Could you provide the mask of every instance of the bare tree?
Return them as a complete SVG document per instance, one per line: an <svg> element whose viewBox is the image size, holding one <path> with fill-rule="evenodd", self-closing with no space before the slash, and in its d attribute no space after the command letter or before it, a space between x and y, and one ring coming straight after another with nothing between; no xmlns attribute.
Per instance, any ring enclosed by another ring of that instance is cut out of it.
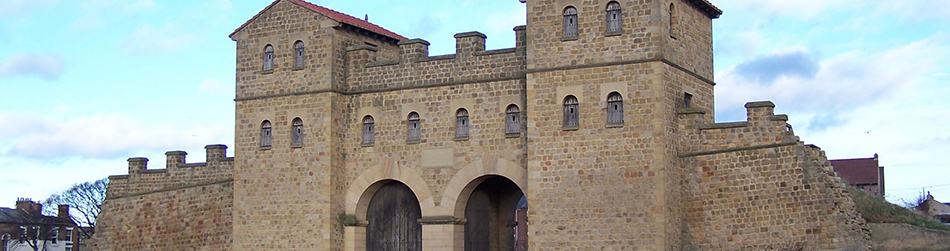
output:
<svg viewBox="0 0 950 251"><path fill-rule="evenodd" d="M108 179L102 179L91 182L76 183L72 187L60 193L51 195L44 203L50 206L43 210L56 210L52 205L68 205L70 208L70 217L76 224L80 226L78 229L83 238L91 238L94 232L89 230L94 229L97 218L101 210L101 206L106 196L106 190L108 186Z"/></svg>

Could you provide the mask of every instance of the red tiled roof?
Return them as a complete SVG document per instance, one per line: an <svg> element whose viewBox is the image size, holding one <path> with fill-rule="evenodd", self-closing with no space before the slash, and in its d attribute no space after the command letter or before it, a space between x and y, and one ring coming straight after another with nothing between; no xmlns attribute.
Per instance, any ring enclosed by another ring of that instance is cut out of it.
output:
<svg viewBox="0 0 950 251"><path fill-rule="evenodd" d="M332 19L370 31L398 40L405 40L407 38L374 24L364 20L327 8L301 0L291 0L320 13Z"/></svg>
<svg viewBox="0 0 950 251"><path fill-rule="evenodd" d="M350 25L397 40L405 40L407 38L396 33L364 20L311 3L301 0L288 0L294 3L307 8L330 18L336 21ZM280 1L278 0L268 6L259 13L243 24L233 32L231 34L232 38L236 33L242 29L267 10Z"/></svg>
<svg viewBox="0 0 950 251"><path fill-rule="evenodd" d="M878 174L879 176L879 169L878 160L875 158L860 158L856 159L852 159L830 160L834 170L838 176L852 185L863 184L877 184L879 181Z"/></svg>

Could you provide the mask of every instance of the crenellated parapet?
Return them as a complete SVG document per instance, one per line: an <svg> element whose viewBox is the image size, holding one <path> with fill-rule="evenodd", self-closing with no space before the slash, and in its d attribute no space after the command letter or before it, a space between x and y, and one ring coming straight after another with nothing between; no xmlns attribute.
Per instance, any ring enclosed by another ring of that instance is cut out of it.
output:
<svg viewBox="0 0 950 251"><path fill-rule="evenodd" d="M768 101L746 102L747 120L738 122L714 123L702 123L709 120L705 117L705 111L697 108L682 108L678 110L680 122L680 128L684 133L680 142L680 156L689 156L717 152L760 147L773 147L777 145L785 145L798 143L798 137L794 135L791 126L787 123L788 117L783 114L778 115L774 114L774 103Z"/></svg>
<svg viewBox="0 0 950 251"><path fill-rule="evenodd" d="M347 47L346 71L347 93L356 93L424 87L523 79L526 65L526 30L524 25L513 28L516 34L515 47L495 50L485 50L486 35L479 32L466 32L456 34L456 54L429 56L429 42L422 39L407 39L399 42L399 56L395 59L385 59L377 54L378 48L364 45Z"/></svg>
<svg viewBox="0 0 950 251"><path fill-rule="evenodd" d="M160 191L223 181L232 178L233 162L233 157L227 157L227 145L206 145L206 162L186 163L187 151L166 151L166 163L164 169L148 169L148 159L143 157L133 157L128 159L128 175L114 175L109 177L110 181L107 197L121 197L138 194Z"/></svg>

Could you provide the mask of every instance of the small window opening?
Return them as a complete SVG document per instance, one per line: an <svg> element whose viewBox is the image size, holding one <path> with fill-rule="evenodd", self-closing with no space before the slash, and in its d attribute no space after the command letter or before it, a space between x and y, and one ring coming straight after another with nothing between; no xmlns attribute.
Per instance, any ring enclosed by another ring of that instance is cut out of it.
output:
<svg viewBox="0 0 950 251"><path fill-rule="evenodd" d="M456 139L464 139L469 137L469 129L470 127L469 114L467 110L461 107L456 114L457 119L456 128Z"/></svg>
<svg viewBox="0 0 950 251"><path fill-rule="evenodd" d="M618 32L622 30L622 16L621 7L619 3L614 1L612 1L607 4L606 16L607 14L607 32Z"/></svg>
<svg viewBox="0 0 950 251"><path fill-rule="evenodd" d="M621 95L617 92L613 92L608 95L607 100L607 121L608 125L622 125L624 121L623 118L623 100Z"/></svg>
<svg viewBox="0 0 950 251"><path fill-rule="evenodd" d="M301 41L296 41L294 45L294 53L295 51L294 60L294 66L295 68L299 68L304 67L305 49L304 43Z"/></svg>
<svg viewBox="0 0 950 251"><path fill-rule="evenodd" d="M517 105L511 104L506 109L506 128L505 132L509 135L516 135L520 134L520 110Z"/></svg>
<svg viewBox="0 0 950 251"><path fill-rule="evenodd" d="M411 112L408 116L408 124L407 122L408 130L408 141L419 141L421 137L421 131L420 118L419 114L415 112Z"/></svg>
<svg viewBox="0 0 950 251"><path fill-rule="evenodd" d="M299 118L295 118L292 122L292 145L296 146L300 146L303 145L303 140L304 136L303 131L303 123L301 119Z"/></svg>
<svg viewBox="0 0 950 251"><path fill-rule="evenodd" d="M670 3L669 10L669 31L671 38L675 39L677 34L676 33L675 29L678 21L676 20L675 13L675 7L673 3Z"/></svg>
<svg viewBox="0 0 950 251"><path fill-rule="evenodd" d="M684 108L691 108L691 102L693 97L692 95L688 93L684 93Z"/></svg>
<svg viewBox="0 0 950 251"><path fill-rule="evenodd" d="M579 126L578 100L575 96L571 95L564 98L564 122L563 126L567 128L575 128Z"/></svg>
<svg viewBox="0 0 950 251"><path fill-rule="evenodd" d="M372 116L368 115L364 117L363 122L363 131L362 144L366 145L370 145L374 143L375 130L374 129L374 120Z"/></svg>
<svg viewBox="0 0 950 251"><path fill-rule="evenodd" d="M270 147L271 145L272 132L271 123L266 120L262 122L261 129L261 147Z"/></svg>
<svg viewBox="0 0 950 251"><path fill-rule="evenodd" d="M569 6L563 11L564 24L563 22L564 30L564 37L574 37L578 36L578 17L576 8L572 7L573 6Z"/></svg>
<svg viewBox="0 0 950 251"><path fill-rule="evenodd" d="M263 71L270 71L274 69L274 50L273 46L269 45L266 45L268 46L265 46L263 58L264 59L263 64Z"/></svg>

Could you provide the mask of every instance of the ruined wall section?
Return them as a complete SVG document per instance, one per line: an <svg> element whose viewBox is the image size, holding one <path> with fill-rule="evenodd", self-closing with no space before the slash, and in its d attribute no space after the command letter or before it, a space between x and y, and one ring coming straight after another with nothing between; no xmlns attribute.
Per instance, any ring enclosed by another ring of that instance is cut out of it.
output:
<svg viewBox="0 0 950 251"><path fill-rule="evenodd" d="M230 250L231 238L232 181L233 159L226 157L226 145L207 145L206 150L206 163L185 163L185 151L170 151L166 153L166 169L147 169L147 158L129 158L129 174L111 176L106 199L103 203L101 212L97 221L97 234L94 242L96 250Z"/></svg>
<svg viewBox="0 0 950 251"><path fill-rule="evenodd" d="M399 42L400 53L398 59L386 60L385 54L377 48L369 46L352 46L348 48L347 73L346 81L349 88L343 92L353 94L415 88L419 88L524 79L525 61L524 40L525 36L524 27L520 26L514 29L516 33L516 47L512 48L485 51L485 35L478 32L469 32L456 34L456 54L429 56L428 51L429 42L421 39L404 40Z"/></svg>
<svg viewBox="0 0 950 251"><path fill-rule="evenodd" d="M703 121L702 114L685 111L678 116L683 122L683 143L679 153L683 166L687 227L686 250L763 250L797 248L828 250L867 250L870 246L868 227L857 211L844 183L837 179L826 157L817 147L801 143L786 122L787 116L773 114L774 103L769 102L746 103L748 120L744 122L707 124L691 124L690 121Z"/></svg>

